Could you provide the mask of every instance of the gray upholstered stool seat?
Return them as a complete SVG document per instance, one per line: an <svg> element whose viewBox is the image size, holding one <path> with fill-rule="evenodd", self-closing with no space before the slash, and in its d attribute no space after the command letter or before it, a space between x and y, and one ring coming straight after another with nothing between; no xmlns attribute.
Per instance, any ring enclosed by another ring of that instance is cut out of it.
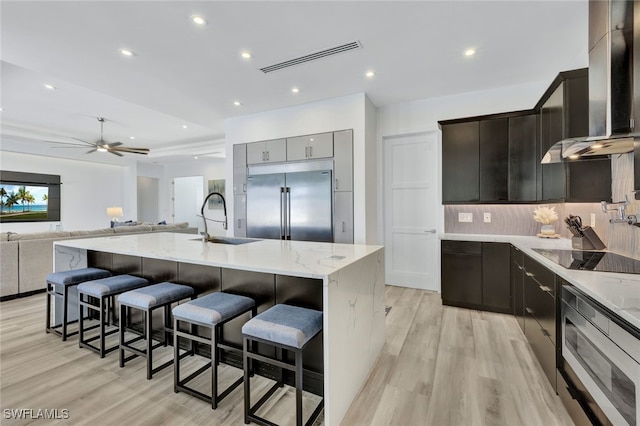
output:
<svg viewBox="0 0 640 426"><path fill-rule="evenodd" d="M118 329L113 329L107 332L105 327L109 322L109 312L113 310L113 302L114 296L124 292L142 287L150 284L146 279L130 275L124 274L85 282L78 285L79 317L79 347L84 347L99 353L102 358L108 353L118 348L117 345L107 349L105 346L105 337L118 331ZM99 324L85 329L85 322L84 307L94 311L99 312ZM85 332L99 327L99 334L85 339ZM90 342L99 339L100 343L98 347L91 345ZM105 322L105 309L107 312L107 317ZM98 299L96 304L95 299Z"/></svg>
<svg viewBox="0 0 640 426"><path fill-rule="evenodd" d="M52 273L47 275L46 280L47 285L46 320L46 333L52 332L61 336L64 342L68 336L75 335L77 331L70 333L67 332L69 309L69 301L70 297L75 296L76 286L86 281L98 279L111 276L111 272L103 269L91 267ZM62 319L61 324L51 325L51 298L57 299L62 299ZM61 327L61 332L57 329Z"/></svg>
<svg viewBox="0 0 640 426"><path fill-rule="evenodd" d="M138 356L145 357L147 361L147 379L151 379L153 374L170 365L175 361L171 360L154 369L152 359L153 349L162 346L167 346L168 341L171 330L170 311L171 304L187 298L194 299L194 289L188 286L168 282L164 282L128 291L120 294L117 299L120 304L119 339L119 349L120 367L124 367L126 362ZM130 319L128 315L130 308L138 309L144 312L144 334L128 341L125 340L125 333L128 329L127 325ZM163 341L153 346L153 310L164 307ZM146 340L146 349L141 350L130 345L142 339ZM125 358L125 351L133 352L131 356Z"/></svg>
<svg viewBox="0 0 640 426"><path fill-rule="evenodd" d="M245 402L244 406L245 423L252 421L265 425L273 423L255 414L275 391L284 384L282 378L270 388L263 397L252 407L250 400L250 378L249 361L253 359L292 371L295 375L296 403L296 422L297 426L303 425L302 401L303 379L303 351L306 345L322 330L323 322L323 313L316 310L283 304L279 304L272 307L246 322L242 328L245 379L244 392ZM279 356L277 360L259 354L249 347L251 341L265 343L275 347ZM323 398L305 424L310 426L319 415L324 405ZM295 358L293 365L285 361L286 357L281 355L282 350L294 352ZM322 381L322 376L316 372L306 371L309 375L315 375Z"/></svg>
<svg viewBox="0 0 640 426"><path fill-rule="evenodd" d="M217 370L221 349L242 354L242 350L222 342L222 327L225 323L250 312L253 317L256 313L256 308L254 300L248 297L220 292L215 292L177 306L172 311L174 319L174 373L174 392L181 391L211 403L212 408L216 409L219 402L243 382L242 376L236 380L218 395L218 374ZM184 379L180 380L180 337L189 340L192 346L194 341L208 345L211 349L211 361ZM187 386L188 382L199 376L211 367L211 395L207 395ZM211 338L209 339L193 332L193 324L211 329ZM189 323L189 332L179 330L179 322Z"/></svg>

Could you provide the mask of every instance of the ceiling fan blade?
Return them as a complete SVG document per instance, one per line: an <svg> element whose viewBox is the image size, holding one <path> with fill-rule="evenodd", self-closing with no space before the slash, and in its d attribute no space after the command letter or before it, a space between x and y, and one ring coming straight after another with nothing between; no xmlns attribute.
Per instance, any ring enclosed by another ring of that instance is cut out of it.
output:
<svg viewBox="0 0 640 426"><path fill-rule="evenodd" d="M144 148L126 147L122 146L124 147L117 147L112 149L124 152L131 152L148 153L150 149Z"/></svg>
<svg viewBox="0 0 640 426"><path fill-rule="evenodd" d="M70 138L84 143L90 145L94 146L98 144L90 142L77 138L73 137Z"/></svg>
<svg viewBox="0 0 640 426"><path fill-rule="evenodd" d="M115 142L107 144L109 148L111 148L122 145L122 142Z"/></svg>
<svg viewBox="0 0 640 426"><path fill-rule="evenodd" d="M117 152L114 150L108 150L108 152L121 157L124 156L118 152Z"/></svg>
<svg viewBox="0 0 640 426"><path fill-rule="evenodd" d="M84 153L86 154L89 154L97 151L97 148L95 148L88 151Z"/></svg>

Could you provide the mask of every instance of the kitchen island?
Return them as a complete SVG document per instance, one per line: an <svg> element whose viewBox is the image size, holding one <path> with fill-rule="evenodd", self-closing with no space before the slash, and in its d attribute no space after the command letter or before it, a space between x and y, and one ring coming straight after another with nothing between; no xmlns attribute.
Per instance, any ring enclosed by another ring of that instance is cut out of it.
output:
<svg viewBox="0 0 640 426"><path fill-rule="evenodd" d="M59 241L55 243L54 258L55 271L83 268L88 266L103 267L113 272L138 274L155 282L170 280L192 285L198 293L219 290L255 295L260 312L276 303L288 302L314 306L324 312L322 338L314 348L322 354L318 368L323 372L323 384L325 401L324 418L327 425L339 424L374 363L385 341L384 268L384 251L381 246L338 244L295 241L257 240L242 244L205 243L192 235L165 233L157 233Z"/></svg>

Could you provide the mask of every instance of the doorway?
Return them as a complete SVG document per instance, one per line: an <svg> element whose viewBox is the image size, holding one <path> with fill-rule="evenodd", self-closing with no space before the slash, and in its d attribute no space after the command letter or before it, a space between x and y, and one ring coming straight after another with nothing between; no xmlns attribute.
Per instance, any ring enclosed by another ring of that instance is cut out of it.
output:
<svg viewBox="0 0 640 426"><path fill-rule="evenodd" d="M174 223L188 222L190 227L197 227L200 231L204 231L202 219L200 217L200 211L204 198L204 176L192 176L190 177L178 177L173 179L173 192L172 196L173 204L173 217Z"/></svg>
<svg viewBox="0 0 640 426"><path fill-rule="evenodd" d="M159 206L159 179L150 177L138 176L137 179L137 204L138 220L141 221L151 223L157 223L159 220L158 216Z"/></svg>
<svg viewBox="0 0 640 426"><path fill-rule="evenodd" d="M439 157L436 131L416 134L395 136L383 138L384 184L383 194L384 200L385 283L399 286L440 291L440 255L438 234L437 230L441 214L438 181L439 165Z"/></svg>

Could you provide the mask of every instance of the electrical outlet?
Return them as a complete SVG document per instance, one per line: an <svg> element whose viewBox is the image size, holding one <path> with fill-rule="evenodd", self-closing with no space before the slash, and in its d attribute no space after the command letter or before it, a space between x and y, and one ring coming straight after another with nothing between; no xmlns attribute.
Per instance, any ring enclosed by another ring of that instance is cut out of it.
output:
<svg viewBox="0 0 640 426"><path fill-rule="evenodd" d="M597 227L596 226L596 215L595 213L591 213L590 216L590 226L593 228Z"/></svg>
<svg viewBox="0 0 640 426"><path fill-rule="evenodd" d="M473 222L473 214L471 213L459 213L458 221L461 222L465 222L469 223Z"/></svg>
<svg viewBox="0 0 640 426"><path fill-rule="evenodd" d="M485 212L484 215L484 223L491 223L491 213L487 212Z"/></svg>

